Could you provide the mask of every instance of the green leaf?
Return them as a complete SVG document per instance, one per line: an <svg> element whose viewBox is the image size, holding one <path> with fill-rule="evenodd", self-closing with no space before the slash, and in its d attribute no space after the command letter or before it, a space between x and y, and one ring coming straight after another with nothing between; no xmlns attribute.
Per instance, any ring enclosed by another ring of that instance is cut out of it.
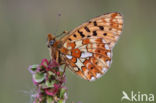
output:
<svg viewBox="0 0 156 103"><path fill-rule="evenodd" d="M45 103L52 103L53 101L53 100L52 96L47 96L47 102Z"/></svg>
<svg viewBox="0 0 156 103"><path fill-rule="evenodd" d="M34 66L33 64L31 69L33 72L37 70L38 64L34 64Z"/></svg>
<svg viewBox="0 0 156 103"><path fill-rule="evenodd" d="M63 103L63 100L59 100L58 103Z"/></svg>
<svg viewBox="0 0 156 103"><path fill-rule="evenodd" d="M46 82L46 86L49 87L54 87L54 85L55 81L51 81L51 83L48 79Z"/></svg>
<svg viewBox="0 0 156 103"><path fill-rule="evenodd" d="M46 75L47 74L38 72L34 74L33 77L34 80L39 83L40 82L42 82L45 78Z"/></svg>
<svg viewBox="0 0 156 103"><path fill-rule="evenodd" d="M66 89L62 88L60 91L60 98L64 98L64 94L66 91Z"/></svg>

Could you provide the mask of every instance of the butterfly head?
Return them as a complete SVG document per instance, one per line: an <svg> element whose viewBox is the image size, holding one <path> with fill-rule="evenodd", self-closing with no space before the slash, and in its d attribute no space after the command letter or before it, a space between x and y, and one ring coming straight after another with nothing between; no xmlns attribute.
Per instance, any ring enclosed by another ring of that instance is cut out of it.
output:
<svg viewBox="0 0 156 103"><path fill-rule="evenodd" d="M56 41L55 37L51 34L48 34L48 46L49 48L54 46L56 42Z"/></svg>

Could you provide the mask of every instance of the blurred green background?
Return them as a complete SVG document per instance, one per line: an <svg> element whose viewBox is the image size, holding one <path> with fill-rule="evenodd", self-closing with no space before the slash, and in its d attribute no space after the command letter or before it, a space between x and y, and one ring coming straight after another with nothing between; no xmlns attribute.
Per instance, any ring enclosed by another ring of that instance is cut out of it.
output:
<svg viewBox="0 0 156 103"><path fill-rule="evenodd" d="M124 89L129 95L132 90L137 93L139 91L147 94L151 93L156 94L156 45L156 0L0 0L0 68L0 103L30 103L30 96L34 87L31 79L31 75L27 69L28 66L34 64L39 64L43 58L49 58L49 54L46 43L47 34L52 33L56 35L61 33L64 29L70 31L84 22L92 18L105 13L114 12L121 12L124 17L124 27L123 32L120 39L118 43L114 49L113 62L111 67L109 71L100 79L94 82L89 82L79 78L69 71L66 72L67 78L68 95L69 95L68 103L71 103L71 101L77 102L79 101L83 103L119 103L121 102L122 92ZM129 103L129 102L125 100L121 103ZM59 12L63 16L58 17Z"/></svg>

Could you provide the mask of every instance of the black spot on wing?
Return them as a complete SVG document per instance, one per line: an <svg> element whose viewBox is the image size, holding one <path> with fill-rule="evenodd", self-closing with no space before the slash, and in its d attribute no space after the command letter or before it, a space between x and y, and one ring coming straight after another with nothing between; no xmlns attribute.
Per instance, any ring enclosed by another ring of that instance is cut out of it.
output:
<svg viewBox="0 0 156 103"><path fill-rule="evenodd" d="M108 34L106 33L102 34L105 36Z"/></svg>
<svg viewBox="0 0 156 103"><path fill-rule="evenodd" d="M100 31L101 30L104 30L104 27L103 26L99 26Z"/></svg>
<svg viewBox="0 0 156 103"><path fill-rule="evenodd" d="M97 22L95 21L93 22L94 26L97 26Z"/></svg>
<svg viewBox="0 0 156 103"><path fill-rule="evenodd" d="M77 35L75 34L72 36L77 37Z"/></svg>
<svg viewBox="0 0 156 103"><path fill-rule="evenodd" d="M68 40L72 41L72 39L70 37Z"/></svg>
<svg viewBox="0 0 156 103"><path fill-rule="evenodd" d="M89 34L87 37L91 37Z"/></svg>
<svg viewBox="0 0 156 103"><path fill-rule="evenodd" d="M78 32L82 38L86 36L82 33L84 32L80 32L78 29Z"/></svg>
<svg viewBox="0 0 156 103"><path fill-rule="evenodd" d="M93 36L97 36L97 35L96 31L93 31Z"/></svg>
<svg viewBox="0 0 156 103"><path fill-rule="evenodd" d="M88 32L90 32L89 28L86 26L83 28Z"/></svg>

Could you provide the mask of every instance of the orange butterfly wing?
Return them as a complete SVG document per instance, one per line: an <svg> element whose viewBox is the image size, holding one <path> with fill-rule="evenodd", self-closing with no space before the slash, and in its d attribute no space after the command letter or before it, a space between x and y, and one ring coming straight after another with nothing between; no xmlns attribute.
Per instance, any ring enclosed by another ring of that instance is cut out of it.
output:
<svg viewBox="0 0 156 103"><path fill-rule="evenodd" d="M95 80L100 77L110 68L112 56L112 50L118 39L122 31L123 23L123 17L118 13L110 13L91 19L90 21L83 24L76 28L67 35L60 40L64 43L63 46L62 50L66 50L67 51L62 54L64 54L64 58L66 63L71 70L83 78L87 80L91 81Z"/></svg>

